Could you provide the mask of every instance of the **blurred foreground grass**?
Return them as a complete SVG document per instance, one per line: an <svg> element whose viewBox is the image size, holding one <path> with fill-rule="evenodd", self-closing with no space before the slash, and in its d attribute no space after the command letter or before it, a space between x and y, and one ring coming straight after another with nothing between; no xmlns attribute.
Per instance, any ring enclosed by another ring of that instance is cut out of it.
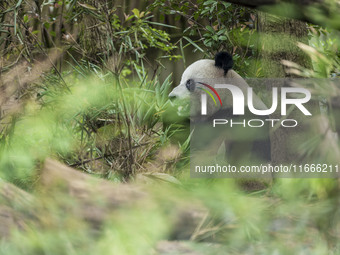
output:
<svg viewBox="0 0 340 255"><path fill-rule="evenodd" d="M0 254L179 254L272 254L277 252L281 254L338 254L339 223L338 198L330 196L316 198L320 188L327 192L327 187L337 184L332 180L315 181L307 180L280 180L271 188L258 193L246 194L240 190L234 180L218 180L214 181L182 179L182 185L159 180L150 185L140 183L116 184L86 175L66 167L55 161L47 160L41 172L40 179L33 194L19 193L13 185L1 183L1 232L2 236ZM12 228L11 233L4 234L5 227Z"/></svg>

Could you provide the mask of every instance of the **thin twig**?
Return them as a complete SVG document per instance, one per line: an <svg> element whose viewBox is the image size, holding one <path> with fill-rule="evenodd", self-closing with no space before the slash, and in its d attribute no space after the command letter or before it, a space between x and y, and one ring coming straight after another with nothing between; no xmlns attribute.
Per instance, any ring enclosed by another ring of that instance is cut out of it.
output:
<svg viewBox="0 0 340 255"><path fill-rule="evenodd" d="M150 142L146 142L148 143L145 143L133 146L132 147L121 151L117 151L113 153L109 154L105 154L101 156L95 158L83 160L80 162L79 162L69 165L70 167L74 167L78 166L91 162L91 161L95 161L106 157L115 156L125 152L127 152L134 149L150 144Z"/></svg>

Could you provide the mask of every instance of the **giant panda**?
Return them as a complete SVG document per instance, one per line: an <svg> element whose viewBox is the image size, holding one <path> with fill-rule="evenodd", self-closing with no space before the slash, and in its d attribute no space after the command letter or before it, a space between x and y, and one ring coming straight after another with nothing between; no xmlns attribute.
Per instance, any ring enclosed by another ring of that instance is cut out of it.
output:
<svg viewBox="0 0 340 255"><path fill-rule="evenodd" d="M231 55L226 52L220 52L215 55L215 59L202 59L195 62L188 66L183 73L181 79L180 84L173 89L169 94L169 98L173 104L178 105L178 114L185 112L189 107L191 123L196 123L202 121L208 121L215 118L232 119L237 120L240 116L234 116L232 109L233 103L231 93L225 90L220 90L216 89L220 97L223 102L223 106L217 104L211 100L207 100L207 116L201 116L201 94L205 93L200 87L202 83L211 85L218 84L231 84L236 86L242 90L245 96L249 86L245 80L236 72L232 69L233 65L233 60ZM231 129L225 131L233 134L227 135L225 146L227 157L230 162L235 164L242 162L242 154L249 150L253 158L260 159L264 162L269 162L271 157L270 152L269 127L261 128L261 134L255 136L259 136L248 140L244 139L242 134L238 136L231 132ZM264 110L268 109L262 100L255 94L253 94L253 104L256 109L260 110ZM255 117L248 111L246 111L246 116L241 116L249 119ZM268 119L268 116L256 116L256 119ZM246 129L244 132L248 132Z"/></svg>

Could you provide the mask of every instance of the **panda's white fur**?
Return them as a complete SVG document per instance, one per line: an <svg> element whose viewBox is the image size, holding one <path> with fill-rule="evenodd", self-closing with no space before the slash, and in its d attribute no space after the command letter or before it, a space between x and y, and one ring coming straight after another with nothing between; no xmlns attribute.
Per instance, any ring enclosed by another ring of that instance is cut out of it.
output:
<svg viewBox="0 0 340 255"><path fill-rule="evenodd" d="M195 91L191 92L186 88L186 83L189 79L193 79L195 82L202 81L214 87L215 84L231 84L240 88L243 92L245 96L245 101L247 101L247 90L249 86L243 78L232 69L226 70L215 65L215 60L203 59L195 62L186 68L182 75L181 81L179 85L173 89L169 96L171 98L184 99L191 98L191 116L199 114L200 108L200 97L202 90L195 89ZM223 103L223 108L232 108L232 100L231 93L226 89L216 89L220 96ZM264 110L268 109L259 97L255 94L253 94L253 103L255 108L259 110ZM221 105L217 107L213 105L213 101L208 97L208 115L212 114L221 109Z"/></svg>
<svg viewBox="0 0 340 255"><path fill-rule="evenodd" d="M191 93L189 91L186 87L186 81L190 79L213 79L223 77L224 73L224 70L220 68L215 67L215 64L213 60L206 59L202 59L195 62L188 66L184 72L183 72L180 84L176 87L173 90L169 95L169 97L171 97L175 96L175 97L180 99L184 98L189 97Z"/></svg>

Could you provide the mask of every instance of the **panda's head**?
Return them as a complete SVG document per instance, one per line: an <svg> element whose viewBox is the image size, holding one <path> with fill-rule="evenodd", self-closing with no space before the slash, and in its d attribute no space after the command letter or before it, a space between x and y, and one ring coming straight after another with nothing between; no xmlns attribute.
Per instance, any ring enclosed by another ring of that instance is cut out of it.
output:
<svg viewBox="0 0 340 255"><path fill-rule="evenodd" d="M216 53L215 60L204 59L196 61L192 64L183 72L180 84L172 90L169 96L173 104L177 105L178 115L183 116L197 117L200 116L201 106L201 94L204 93L204 84L212 87L216 84L231 84L236 86L242 90L245 95L249 86L245 80L232 69L233 61L231 55L226 52ZM223 109L231 109L233 101L231 93L229 93L222 89L216 89L223 103ZM215 102L208 96L208 108L207 112L209 116L221 110L222 106L214 104ZM267 108L263 102L254 94L253 97L255 109L263 110Z"/></svg>
<svg viewBox="0 0 340 255"><path fill-rule="evenodd" d="M199 60L187 67L187 69L183 72L180 84L172 90L172 91L169 95L169 99L182 99L190 97L192 93L196 92L196 86L198 81L202 79L214 79L225 78L229 76L231 77L228 72L234 72L231 69L233 65L233 61L232 57L229 53L225 52L216 53L215 60L205 59Z"/></svg>

